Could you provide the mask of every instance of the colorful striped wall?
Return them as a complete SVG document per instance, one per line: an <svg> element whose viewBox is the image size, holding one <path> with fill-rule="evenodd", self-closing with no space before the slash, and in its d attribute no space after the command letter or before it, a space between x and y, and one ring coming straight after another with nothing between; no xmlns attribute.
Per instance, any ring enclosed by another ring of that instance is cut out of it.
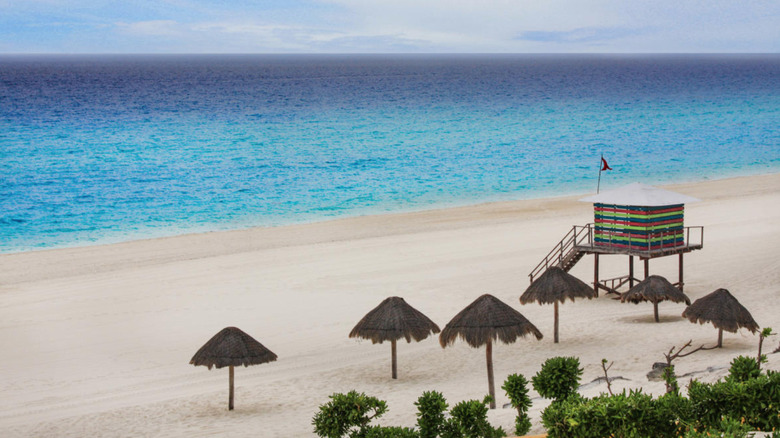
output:
<svg viewBox="0 0 780 438"><path fill-rule="evenodd" d="M654 250L684 245L684 227L683 223L684 211L684 204L655 207L649 207L617 205L594 203L595 229L594 241L595 245L622 248L630 248L640 250Z"/></svg>

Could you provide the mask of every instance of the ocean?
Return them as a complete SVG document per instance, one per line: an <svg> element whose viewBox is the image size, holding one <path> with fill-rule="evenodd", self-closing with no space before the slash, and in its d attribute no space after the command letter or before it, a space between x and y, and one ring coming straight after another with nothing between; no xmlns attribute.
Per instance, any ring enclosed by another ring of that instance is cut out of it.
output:
<svg viewBox="0 0 780 438"><path fill-rule="evenodd" d="M761 55L69 55L3 55L0 64L0 253L107 243L188 233L318 221L348 216L420 210L487 202L595 192L602 153L613 170L602 173L601 190L637 181L652 184L705 180L780 171L780 54Z"/></svg>

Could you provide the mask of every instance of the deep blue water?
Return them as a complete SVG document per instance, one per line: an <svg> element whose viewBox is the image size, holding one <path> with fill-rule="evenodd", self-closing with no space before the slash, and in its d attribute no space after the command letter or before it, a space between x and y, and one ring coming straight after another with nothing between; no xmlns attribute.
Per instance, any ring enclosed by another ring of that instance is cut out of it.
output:
<svg viewBox="0 0 780 438"><path fill-rule="evenodd" d="M316 56L312 55L166 56L0 56L0 253L90 244L192 232L305 222L344 216L409 210L594 191L601 152L614 170L603 175L602 189L633 182L668 183L780 171L780 55L410 55Z"/></svg>

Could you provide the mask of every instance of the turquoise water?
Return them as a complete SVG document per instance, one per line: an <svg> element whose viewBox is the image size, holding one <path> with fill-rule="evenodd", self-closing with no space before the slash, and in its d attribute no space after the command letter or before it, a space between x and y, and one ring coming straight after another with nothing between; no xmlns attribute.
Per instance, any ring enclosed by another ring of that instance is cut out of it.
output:
<svg viewBox="0 0 780 438"><path fill-rule="evenodd" d="M602 189L637 181L655 184L775 172L780 170L780 55L622 56L439 55L435 56L203 56L140 56L0 57L0 253L103 243L184 233L307 222L347 216L423 209L595 191L600 153L614 169L603 175Z"/></svg>

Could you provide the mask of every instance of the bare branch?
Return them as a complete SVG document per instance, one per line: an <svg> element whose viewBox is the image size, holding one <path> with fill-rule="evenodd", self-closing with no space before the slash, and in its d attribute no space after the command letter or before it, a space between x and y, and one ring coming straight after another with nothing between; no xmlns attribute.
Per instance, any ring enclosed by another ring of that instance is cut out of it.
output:
<svg viewBox="0 0 780 438"><path fill-rule="evenodd" d="M675 393L677 390L677 384L673 369L672 362L676 359L688 356L699 351L706 350L710 350L718 347L717 346L709 347L702 345L699 347L686 353L682 353L685 349L691 346L692 340L690 340L680 348L674 347L671 348L668 353L664 354L667 364L667 368L665 371L666 389L667 393L674 391Z"/></svg>
<svg viewBox="0 0 780 438"><path fill-rule="evenodd" d="M602 368L604 372L605 380L607 385L608 391L610 395L614 395L611 389L611 383L609 378L607 372L612 366L615 362L611 362L608 366L606 365L607 361L606 359L602 359Z"/></svg>

